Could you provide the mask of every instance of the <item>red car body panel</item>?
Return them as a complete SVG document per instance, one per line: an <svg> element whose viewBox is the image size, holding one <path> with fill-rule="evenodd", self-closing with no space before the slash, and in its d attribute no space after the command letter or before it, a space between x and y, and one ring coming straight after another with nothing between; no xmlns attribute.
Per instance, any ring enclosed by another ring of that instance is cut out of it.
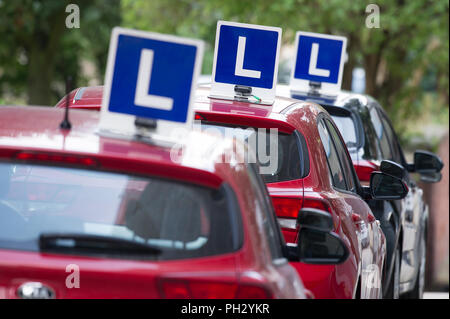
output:
<svg viewBox="0 0 450 319"><path fill-rule="evenodd" d="M101 104L101 101L103 93L103 86L99 86L95 87L82 87L74 90L69 93L69 103L71 108L88 109L97 110ZM67 96L66 96L57 103L56 107L65 107L67 100Z"/></svg>
<svg viewBox="0 0 450 319"><path fill-rule="evenodd" d="M251 191L244 192L238 191L243 187L248 190L253 189L243 161L236 165L220 161L223 154L233 154L238 158L243 155L233 151L232 142L194 131L182 144L186 149L182 163L171 161L169 147L151 145L131 140L114 139L97 134L99 113L74 110L70 111L71 131L63 131L58 128L65 111L43 107L6 107L0 107L0 161L30 161L28 155L43 154L45 162L51 165L51 161L66 156L90 159L89 163L102 170L149 175L216 188L224 182L228 183L235 193L240 207L244 239L242 247L234 252L216 256L166 261L151 261L121 260L113 258L100 258L4 249L0 249L0 298L16 298L17 288L25 282L39 281L53 288L57 298L164 298L164 284L169 281L194 283L199 287L206 285L215 289L208 297L236 297L245 288L262 287L270 298L305 298L305 291L296 271L286 262L279 265L273 264L263 227L259 221L261 217L255 213L255 194ZM67 276L66 267L69 263L79 265L81 272L80 288L67 289L64 284ZM202 153L188 152L189 148L199 149L199 145L205 146L204 151L213 145L216 153L206 152ZM221 295L214 295L215 291L222 291Z"/></svg>
<svg viewBox="0 0 450 319"><path fill-rule="evenodd" d="M300 180L266 184L272 198L295 198L302 199L313 198L324 199L331 206L332 214L335 223L336 231L348 246L351 251L350 256L346 262L336 266L308 265L303 263L291 262L298 271L306 287L312 291L316 298L354 298L357 290L358 280L361 280L361 297L366 298L381 298L381 289L374 286L380 287L385 251L385 239L380 227L376 224L369 206L357 195L337 191L332 187L328 170L326 157L317 127L317 118L320 113L324 113L331 120L327 112L317 104L297 101L293 99L277 98L272 108L263 115L268 124L260 126L258 122L247 120L255 115L239 114L240 104L246 104L247 108L252 106L247 103L203 98L208 94L209 90L206 88L197 90L197 102L195 106L196 113L208 120L214 121L214 114L218 108L217 104L228 103L228 108L221 108L221 112L233 114L227 118L224 114L220 123L243 125L249 125L255 127L275 127L284 132L289 133L281 125L273 124L273 121L285 121L288 125L293 127L305 137L310 159L310 171L308 176ZM352 219L353 212L357 212L364 223L357 227ZM375 284L365 282L369 280L373 280L374 276L378 276ZM285 239L289 241L289 232L284 230ZM376 271L367 278L365 272ZM246 119L240 119L236 114Z"/></svg>
<svg viewBox="0 0 450 319"><path fill-rule="evenodd" d="M198 89L194 108L196 113L196 119L227 124L268 128L278 128L281 132L290 133L297 130L305 137L310 160L310 170L308 176L303 179L266 184L272 199L281 198L298 199L302 204L309 198L323 200L329 205L335 225L335 231L346 244L350 251L350 256L344 263L337 265L315 265L296 262L291 262L300 275L306 288L312 291L316 298L354 298L359 284L362 298L381 298L381 281L386 247L385 238L368 205L357 194L340 192L333 188L329 174L326 157L317 127L317 117L322 114L332 121L327 112L317 104L283 97L276 97L274 104L269 106L253 104L229 100L213 99L208 98L209 88L205 86ZM284 228L283 233L287 242L295 240L296 234ZM85 88L86 91L100 91L101 87ZM101 97L97 102L97 111L101 107ZM90 108L95 108L91 100ZM58 107L64 106L59 102Z"/></svg>

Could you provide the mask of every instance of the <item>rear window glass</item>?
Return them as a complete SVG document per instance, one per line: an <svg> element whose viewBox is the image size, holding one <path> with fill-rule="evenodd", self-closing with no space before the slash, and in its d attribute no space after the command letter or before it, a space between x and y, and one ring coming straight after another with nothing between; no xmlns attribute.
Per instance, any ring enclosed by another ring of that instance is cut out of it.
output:
<svg viewBox="0 0 450 319"><path fill-rule="evenodd" d="M337 116L333 115L330 117L332 117L348 148L355 148L357 145L357 136L355 123L351 117L341 116Z"/></svg>
<svg viewBox="0 0 450 319"><path fill-rule="evenodd" d="M297 137L293 134L287 134L279 132L274 133L269 130L247 127L238 127L213 123L198 123L197 121L196 126L200 125L203 131L207 130L213 134L216 129L221 135L234 138L248 145L252 153L257 155L255 161L260 167L259 172L266 183L272 183L292 180L302 178L302 160L297 142Z"/></svg>
<svg viewBox="0 0 450 319"><path fill-rule="evenodd" d="M63 240L51 242L53 251L60 253L70 252L75 254L150 260L161 260L193 258L227 253L239 249L241 232L239 214L234 193L224 185L219 190L160 179L81 169L8 163L0 163L0 248L34 251L43 251L43 238L63 236ZM120 249L127 246L134 249ZM91 240L97 236L100 240Z"/></svg>

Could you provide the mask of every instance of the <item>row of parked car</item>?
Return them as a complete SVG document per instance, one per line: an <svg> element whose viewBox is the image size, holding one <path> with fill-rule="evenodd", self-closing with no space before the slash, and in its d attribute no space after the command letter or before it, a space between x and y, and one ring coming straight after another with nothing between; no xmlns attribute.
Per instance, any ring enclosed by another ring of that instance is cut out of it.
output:
<svg viewBox="0 0 450 319"><path fill-rule="evenodd" d="M407 162L388 117L376 100L369 96L343 91L331 98L312 91L301 94L281 85L276 85L277 95L272 105L258 104L244 98L226 99L211 96L211 85L199 85L195 90L193 105L195 120L192 129L176 142L140 135L129 138L119 138L112 134L102 134L99 128L104 92L104 86L84 87L73 90L53 108L2 106L0 112L0 297L11 298L306 298L419 298L423 295L428 213L422 194L411 174L418 173L423 181L438 182L442 163L436 155L425 151L415 151L413 164ZM261 143L265 151L276 144L275 169L265 170L274 162L248 161L248 153L256 154ZM66 271L69 265L80 273ZM66 115L63 129L58 125Z"/></svg>

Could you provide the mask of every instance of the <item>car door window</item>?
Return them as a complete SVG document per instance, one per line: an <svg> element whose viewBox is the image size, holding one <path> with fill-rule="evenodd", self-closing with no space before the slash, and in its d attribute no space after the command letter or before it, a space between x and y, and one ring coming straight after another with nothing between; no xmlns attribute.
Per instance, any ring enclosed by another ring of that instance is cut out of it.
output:
<svg viewBox="0 0 450 319"><path fill-rule="evenodd" d="M267 189L262 178L258 173L257 165L251 162L248 166L248 175L249 175L253 191L256 196L256 204L259 206L263 216L263 225L268 241L272 257L273 260L284 258L282 247L284 244L281 240L281 232L277 221L273 209Z"/></svg>
<svg viewBox="0 0 450 319"><path fill-rule="evenodd" d="M396 163L402 164L402 160L399 148L395 134L390 124L387 119L384 115L381 115L382 122L385 130L390 141L390 145L392 146L392 157L393 161L398 162Z"/></svg>
<svg viewBox="0 0 450 319"><path fill-rule="evenodd" d="M344 174L344 177L346 181L347 186L347 190L354 192L356 192L356 184L354 180L353 165L350 159L347 151L346 146L339 135L335 126L328 120L326 120L326 123L337 151L339 159L341 163Z"/></svg>
<svg viewBox="0 0 450 319"><path fill-rule="evenodd" d="M318 129L319 133L325 152L327 159L329 170L332 178L332 182L333 186L339 189L346 190L347 188L346 182L344 177L344 173L341 167L338 155L329 132L324 123L321 119L318 124Z"/></svg>
<svg viewBox="0 0 450 319"><path fill-rule="evenodd" d="M370 118L376 133L377 138L381 151L383 158L384 159L386 159L393 160L392 153L387 135L385 131L377 110L373 105L370 109Z"/></svg>
<svg viewBox="0 0 450 319"><path fill-rule="evenodd" d="M382 159L382 156L380 147L376 133L372 122L370 119L370 113L368 108L361 108L358 113L361 120L364 133L364 138L362 159L371 160L375 159L380 160Z"/></svg>

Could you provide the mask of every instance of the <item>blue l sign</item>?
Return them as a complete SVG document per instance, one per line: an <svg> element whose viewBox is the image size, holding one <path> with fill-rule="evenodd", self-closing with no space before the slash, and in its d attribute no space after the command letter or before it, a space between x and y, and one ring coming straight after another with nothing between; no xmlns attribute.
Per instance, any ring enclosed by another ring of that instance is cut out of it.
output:
<svg viewBox="0 0 450 319"><path fill-rule="evenodd" d="M295 66L293 71L291 80L299 80L317 82L324 84L330 84L334 88L340 88L343 70L343 66L345 62L346 38L337 36L305 32L297 32L296 37L296 44L297 50Z"/></svg>
<svg viewBox="0 0 450 319"><path fill-rule="evenodd" d="M184 123L188 121L190 101L201 61L201 55L203 47L201 41L119 28L115 28L112 35L105 84L104 106L111 112L133 115L140 117Z"/></svg>
<svg viewBox="0 0 450 319"><path fill-rule="evenodd" d="M213 81L217 83L248 86L256 88L273 89L276 79L281 33L280 28L237 23L231 22L219 21L217 27L215 57L213 71Z"/></svg>

